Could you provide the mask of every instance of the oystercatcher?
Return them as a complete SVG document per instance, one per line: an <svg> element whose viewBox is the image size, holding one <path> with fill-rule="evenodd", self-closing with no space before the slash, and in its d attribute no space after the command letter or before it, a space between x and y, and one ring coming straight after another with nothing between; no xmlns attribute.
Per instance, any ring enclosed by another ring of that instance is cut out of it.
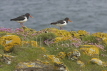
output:
<svg viewBox="0 0 107 71"><path fill-rule="evenodd" d="M21 26L24 27L23 23L27 21L29 18L29 17L34 18L28 13L26 13L26 14L13 19L10 19L10 21L15 21L19 23L20 23Z"/></svg>
<svg viewBox="0 0 107 71"><path fill-rule="evenodd" d="M62 27L68 24L68 21L72 22L68 17L64 18L66 19L60 20L56 22L51 23L51 25L55 25L60 27L61 30L62 28Z"/></svg>

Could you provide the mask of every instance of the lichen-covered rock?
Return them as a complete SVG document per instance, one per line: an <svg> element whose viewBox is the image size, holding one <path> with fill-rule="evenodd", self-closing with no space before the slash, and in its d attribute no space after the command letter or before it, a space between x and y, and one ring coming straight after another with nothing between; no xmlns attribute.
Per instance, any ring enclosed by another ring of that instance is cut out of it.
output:
<svg viewBox="0 0 107 71"><path fill-rule="evenodd" d="M13 71L54 71L54 69L53 65L49 64L45 64L45 63L39 60L37 60L33 62L21 62L17 64L19 65L17 65L15 70Z"/></svg>
<svg viewBox="0 0 107 71"><path fill-rule="evenodd" d="M93 58L89 61L92 63L98 64L99 65L103 65L103 61L97 58Z"/></svg>
<svg viewBox="0 0 107 71"><path fill-rule="evenodd" d="M79 60L77 60L77 64L81 66L79 67L85 67L85 66L84 62L83 62Z"/></svg>
<svg viewBox="0 0 107 71"><path fill-rule="evenodd" d="M99 48L94 45L84 45L79 49L82 51L84 52L82 53L89 55L89 56L93 56L98 57L99 55Z"/></svg>
<svg viewBox="0 0 107 71"><path fill-rule="evenodd" d="M22 46L28 46L37 47L38 46L37 41L23 41L21 42Z"/></svg>
<svg viewBox="0 0 107 71"><path fill-rule="evenodd" d="M72 36L70 32L65 30L61 30L54 28L47 28L38 32L40 33L44 33L44 30L46 33L46 31L50 33L54 33L57 37L55 38L55 42L63 41L67 40L72 39Z"/></svg>
<svg viewBox="0 0 107 71"><path fill-rule="evenodd" d="M67 55L68 59L74 60L78 60L78 58L79 58L81 54L80 53L77 49L73 50L72 52L68 52Z"/></svg>
<svg viewBox="0 0 107 71"><path fill-rule="evenodd" d="M31 28L25 27L20 28L24 30L24 32L27 32L28 34L29 35L33 33L36 33L36 30Z"/></svg>
<svg viewBox="0 0 107 71"><path fill-rule="evenodd" d="M92 35L103 39L104 38L106 37L107 39L107 33L97 32L98 33L93 33Z"/></svg>
<svg viewBox="0 0 107 71"><path fill-rule="evenodd" d="M72 37L76 38L80 38L80 34L75 31L70 31L70 33L72 36Z"/></svg>
<svg viewBox="0 0 107 71"><path fill-rule="evenodd" d="M54 63L55 62L61 62L59 61L61 60L54 55L46 55L45 57L49 60Z"/></svg>
<svg viewBox="0 0 107 71"><path fill-rule="evenodd" d="M56 37L54 41L56 43L61 42L59 41L64 41L72 39L72 37Z"/></svg>
<svg viewBox="0 0 107 71"><path fill-rule="evenodd" d="M63 63L59 62L58 63L54 63L55 69L57 71L69 71L65 65Z"/></svg>
<svg viewBox="0 0 107 71"><path fill-rule="evenodd" d="M91 34L96 37L101 38L101 41L102 39L104 43L107 44L107 33L99 32Z"/></svg>
<svg viewBox="0 0 107 71"><path fill-rule="evenodd" d="M84 30L81 30L77 31L80 36L84 36L89 35L89 32L88 32Z"/></svg>
<svg viewBox="0 0 107 71"><path fill-rule="evenodd" d="M55 42L63 41L67 40L72 39L72 37L70 33L71 32L69 32L65 30L58 30L60 31L56 31L55 33L58 37L55 38Z"/></svg>
<svg viewBox="0 0 107 71"><path fill-rule="evenodd" d="M64 52L59 52L57 56L55 56L62 59L66 57L66 53Z"/></svg>
<svg viewBox="0 0 107 71"><path fill-rule="evenodd" d="M61 62L60 62L59 58L58 58L54 55L46 55L46 57L53 65L54 63L54 69L57 71L69 71L65 64Z"/></svg>
<svg viewBox="0 0 107 71"><path fill-rule="evenodd" d="M0 54L0 60L1 62L5 62L7 64L11 64L12 63L12 59L16 56L13 56L5 54Z"/></svg>
<svg viewBox="0 0 107 71"><path fill-rule="evenodd" d="M100 66L107 67L107 62L105 62L98 58L92 58L90 61L91 63L96 64Z"/></svg>
<svg viewBox="0 0 107 71"><path fill-rule="evenodd" d="M47 51L45 47L40 47L40 49L44 52L46 52Z"/></svg>
<svg viewBox="0 0 107 71"><path fill-rule="evenodd" d="M70 31L70 32L72 36L72 37L76 38L80 38L82 36L90 35L89 32L88 32L84 30L78 30L80 31L75 32L77 31Z"/></svg>
<svg viewBox="0 0 107 71"><path fill-rule="evenodd" d="M4 46L5 48L3 49L7 52L10 52L12 48L16 45L20 45L21 44L21 40L18 36L14 35L6 35L0 38L0 44Z"/></svg>

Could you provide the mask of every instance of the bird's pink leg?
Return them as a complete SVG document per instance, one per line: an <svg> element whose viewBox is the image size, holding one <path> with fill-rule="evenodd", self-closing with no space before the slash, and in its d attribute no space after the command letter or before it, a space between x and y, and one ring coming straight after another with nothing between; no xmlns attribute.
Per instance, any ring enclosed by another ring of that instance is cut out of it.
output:
<svg viewBox="0 0 107 71"><path fill-rule="evenodd" d="M62 28L63 27L60 27L60 31Z"/></svg>
<svg viewBox="0 0 107 71"><path fill-rule="evenodd" d="M20 23L21 26L24 27L23 23Z"/></svg>

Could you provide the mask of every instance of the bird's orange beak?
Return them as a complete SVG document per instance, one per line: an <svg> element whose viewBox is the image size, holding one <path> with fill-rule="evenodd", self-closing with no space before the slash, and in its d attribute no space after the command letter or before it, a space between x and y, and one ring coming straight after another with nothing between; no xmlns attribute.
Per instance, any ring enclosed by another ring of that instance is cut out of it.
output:
<svg viewBox="0 0 107 71"><path fill-rule="evenodd" d="M34 17L30 15L31 18L35 18Z"/></svg>
<svg viewBox="0 0 107 71"><path fill-rule="evenodd" d="M70 20L69 20L67 21L74 22Z"/></svg>

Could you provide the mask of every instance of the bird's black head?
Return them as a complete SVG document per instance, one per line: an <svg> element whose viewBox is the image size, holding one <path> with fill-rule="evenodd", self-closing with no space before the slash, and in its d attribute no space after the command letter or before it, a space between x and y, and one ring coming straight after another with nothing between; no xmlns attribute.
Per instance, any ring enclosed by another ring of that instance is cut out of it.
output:
<svg viewBox="0 0 107 71"><path fill-rule="evenodd" d="M64 20L67 22L69 21L72 22L67 16Z"/></svg>
<svg viewBox="0 0 107 71"><path fill-rule="evenodd" d="M28 19L30 15L31 14L27 13L25 15Z"/></svg>
<svg viewBox="0 0 107 71"><path fill-rule="evenodd" d="M68 21L69 19L67 16L64 20Z"/></svg>
<svg viewBox="0 0 107 71"><path fill-rule="evenodd" d="M28 19L29 17L34 18L28 13L26 13L25 15Z"/></svg>

